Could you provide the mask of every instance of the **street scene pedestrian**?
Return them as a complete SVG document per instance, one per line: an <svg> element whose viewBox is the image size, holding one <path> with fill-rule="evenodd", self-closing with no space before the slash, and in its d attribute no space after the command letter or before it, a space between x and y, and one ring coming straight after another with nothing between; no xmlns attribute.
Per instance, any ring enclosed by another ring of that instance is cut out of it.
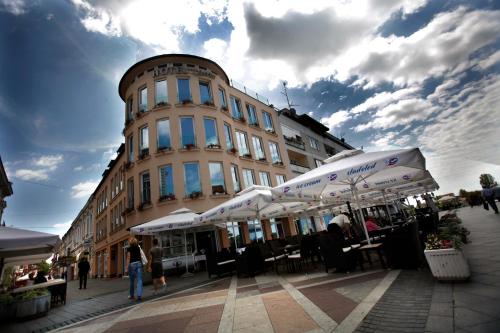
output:
<svg viewBox="0 0 500 333"><path fill-rule="evenodd" d="M482 174L480 177L480 184L482 188L481 194L484 200L484 208L488 210L488 205L491 207L495 214L499 214L498 208L496 204L496 196L497 184L494 179L490 174Z"/></svg>
<svg viewBox="0 0 500 333"><path fill-rule="evenodd" d="M129 246L127 250L127 262L129 278L130 282L129 291L129 299L135 299L135 282L137 282L137 301L141 301L143 289L142 272L143 274L143 265L141 255L141 250L137 238L133 237L129 237Z"/></svg>
<svg viewBox="0 0 500 333"><path fill-rule="evenodd" d="M78 265L79 286L79 289L87 289L87 280L90 269L90 265L86 257L82 257L79 262Z"/></svg>
<svg viewBox="0 0 500 333"><path fill-rule="evenodd" d="M163 290L166 286L165 278L163 273L162 260L162 249L158 245L158 239L154 237L153 242L153 246L150 251L149 258L149 264L148 271L151 272L153 281L154 290L155 294L160 290L160 286Z"/></svg>

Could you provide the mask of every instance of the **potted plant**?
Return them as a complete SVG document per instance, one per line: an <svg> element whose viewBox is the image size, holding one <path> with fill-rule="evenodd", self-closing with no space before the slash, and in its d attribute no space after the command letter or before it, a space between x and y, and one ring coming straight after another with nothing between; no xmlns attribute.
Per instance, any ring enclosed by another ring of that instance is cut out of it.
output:
<svg viewBox="0 0 500 333"><path fill-rule="evenodd" d="M191 143L184 145L184 149L191 150L195 148L196 147L195 144Z"/></svg>
<svg viewBox="0 0 500 333"><path fill-rule="evenodd" d="M171 201L176 199L175 194L169 193L171 194L168 194L160 196L159 200L160 202L167 201Z"/></svg>
<svg viewBox="0 0 500 333"><path fill-rule="evenodd" d="M265 162L266 160L266 158L265 157L261 157L260 159L259 157L259 161Z"/></svg>
<svg viewBox="0 0 500 333"><path fill-rule="evenodd" d="M10 320L15 317L16 313L16 306L14 306L14 297L9 293L0 293L0 322L5 322Z"/></svg>
<svg viewBox="0 0 500 333"><path fill-rule="evenodd" d="M238 151L235 147L231 147L229 150L230 153L236 154Z"/></svg>
<svg viewBox="0 0 500 333"><path fill-rule="evenodd" d="M159 147L158 150L159 154L161 152L171 151L173 149L169 146L164 146L166 147Z"/></svg>
<svg viewBox="0 0 500 333"><path fill-rule="evenodd" d="M169 104L163 101L159 101L161 102L156 103L155 108L166 106Z"/></svg>
<svg viewBox="0 0 500 333"><path fill-rule="evenodd" d="M125 168L127 169L131 168L133 163L131 161L127 161L125 164Z"/></svg>
<svg viewBox="0 0 500 333"><path fill-rule="evenodd" d="M202 192L200 191L194 191L189 194L189 198L194 199L196 199L202 196Z"/></svg>
<svg viewBox="0 0 500 333"><path fill-rule="evenodd" d="M265 131L269 133L275 134L275 130L272 128L266 128Z"/></svg>
<svg viewBox="0 0 500 333"><path fill-rule="evenodd" d="M51 296L49 291L45 288L38 289L33 289L22 293L16 296L16 318L24 318L33 317L41 315L45 315L50 309L50 304Z"/></svg>
<svg viewBox="0 0 500 333"><path fill-rule="evenodd" d="M283 166L283 162L281 161L276 161L272 163L274 164L272 165L277 166Z"/></svg>
<svg viewBox="0 0 500 333"><path fill-rule="evenodd" d="M229 112L229 110L227 106L226 105L222 105L224 106L221 106L221 110L224 112Z"/></svg>
<svg viewBox="0 0 500 333"><path fill-rule="evenodd" d="M214 102L212 102L214 101L210 99L210 100L205 101L203 104L207 106L215 106Z"/></svg>
<svg viewBox="0 0 500 333"><path fill-rule="evenodd" d="M249 153L244 153L242 157L250 159L252 158L252 155Z"/></svg>
<svg viewBox="0 0 500 333"><path fill-rule="evenodd" d="M193 102L191 98L187 98L183 99L181 103L184 105L190 104L194 103Z"/></svg>
<svg viewBox="0 0 500 333"><path fill-rule="evenodd" d="M425 243L426 247L424 254L434 277L440 280L467 280L470 276L470 270L466 259L461 249L464 243L467 243L467 238L469 231L461 225L461 220L454 214L447 214L442 217L438 225L438 232L429 234Z"/></svg>
<svg viewBox="0 0 500 333"><path fill-rule="evenodd" d="M210 144L206 146L208 147L206 148L213 149L219 149L222 147L218 144Z"/></svg>

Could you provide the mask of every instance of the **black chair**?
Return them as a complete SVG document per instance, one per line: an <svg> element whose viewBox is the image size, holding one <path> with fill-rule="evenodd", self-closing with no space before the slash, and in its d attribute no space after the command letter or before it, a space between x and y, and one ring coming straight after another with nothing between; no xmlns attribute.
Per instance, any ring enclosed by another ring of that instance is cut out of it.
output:
<svg viewBox="0 0 500 333"><path fill-rule="evenodd" d="M264 271L265 269L264 258L263 260L258 244L252 244L247 246L245 250L242 254L236 256L236 268L238 277L243 276L248 276L252 277Z"/></svg>
<svg viewBox="0 0 500 333"><path fill-rule="evenodd" d="M278 273L278 266L286 257L285 255L281 255L275 256L272 251L268 242L264 243L261 243L257 244L259 248L262 257L264 261L265 266L270 265L272 265L275 272Z"/></svg>
<svg viewBox="0 0 500 333"><path fill-rule="evenodd" d="M219 277L224 274L232 274L236 267L236 263L235 254L230 253L229 249L224 249L221 251L214 255L209 253L207 256L207 269L209 279L212 275L216 275Z"/></svg>
<svg viewBox="0 0 500 333"><path fill-rule="evenodd" d="M337 272L348 272L354 270L357 262L359 262L362 270L363 268L359 255L359 251L350 247L345 247L343 241L331 233L319 235L320 250L324 265L325 265L325 270L328 274L328 269L335 267Z"/></svg>

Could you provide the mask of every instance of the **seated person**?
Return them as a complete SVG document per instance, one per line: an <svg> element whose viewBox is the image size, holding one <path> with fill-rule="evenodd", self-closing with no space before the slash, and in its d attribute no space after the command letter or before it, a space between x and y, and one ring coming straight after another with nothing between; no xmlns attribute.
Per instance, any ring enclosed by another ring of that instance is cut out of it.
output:
<svg viewBox="0 0 500 333"><path fill-rule="evenodd" d="M41 271L39 271L38 270L37 275L34 281L34 284L38 284L47 282L47 280L45 276L45 272Z"/></svg>
<svg viewBox="0 0 500 333"><path fill-rule="evenodd" d="M373 231L378 230L381 228L375 223L375 219L371 216L368 216L366 220L365 221L366 228L368 232L372 232Z"/></svg>

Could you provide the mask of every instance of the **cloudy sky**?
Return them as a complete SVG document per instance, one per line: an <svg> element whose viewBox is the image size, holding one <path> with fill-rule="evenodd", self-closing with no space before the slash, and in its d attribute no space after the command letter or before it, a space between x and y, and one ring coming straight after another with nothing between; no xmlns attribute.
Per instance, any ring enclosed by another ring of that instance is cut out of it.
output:
<svg viewBox="0 0 500 333"><path fill-rule="evenodd" d="M331 1L183 1L149 0L134 1L48 0L0 0L0 154L15 188L4 217L7 224L62 234L84 204L123 138L121 134L124 106L117 93L118 82L125 70L140 59L163 53L190 53L210 58L220 64L231 78L266 96L277 107L285 107L280 85L283 80L288 82L290 96L299 113L308 113L329 127L333 135L342 136L353 146L368 150L419 146L427 157L428 168L441 186L441 193L478 188L478 174L488 172L500 179L500 47L500 5L498 1L353 0Z"/></svg>

